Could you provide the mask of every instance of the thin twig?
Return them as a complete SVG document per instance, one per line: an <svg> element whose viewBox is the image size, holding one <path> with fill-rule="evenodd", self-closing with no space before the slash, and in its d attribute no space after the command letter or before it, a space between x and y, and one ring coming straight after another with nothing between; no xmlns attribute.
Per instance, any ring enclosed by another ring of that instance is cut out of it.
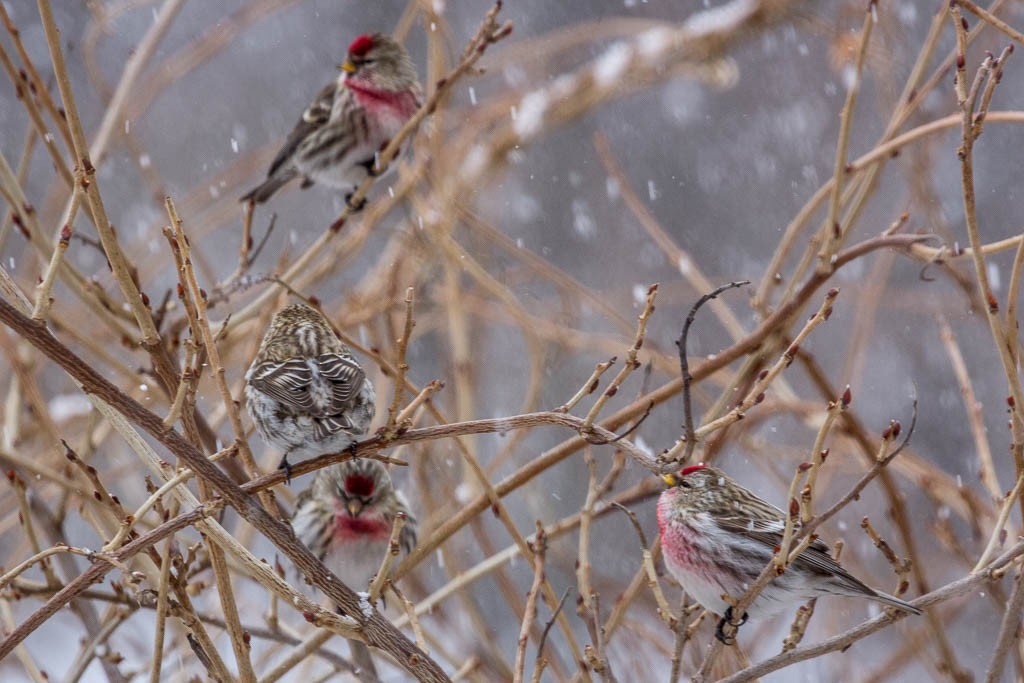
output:
<svg viewBox="0 0 1024 683"><path fill-rule="evenodd" d="M600 377L616 362L617 357L613 356L607 361L597 363L593 372L576 393L567 402L555 409L556 412L563 412L568 413L584 398L588 395L593 393L598 388Z"/></svg>
<svg viewBox="0 0 1024 683"><path fill-rule="evenodd" d="M840 115L840 123L833 176L834 179L828 213L824 229L818 267L823 272L832 272L832 258L844 232L839 216L846 174L848 146L852 127L853 113L860 88L865 59L873 27L877 20L878 12L876 2L869 2L861 32L855 65L847 83L847 96Z"/></svg>
<svg viewBox="0 0 1024 683"><path fill-rule="evenodd" d="M637 360L637 355L645 340L647 323L654 310L654 304L659 285L655 283L648 288L644 307L637 319L637 327L633 342L627 352L623 366L606 389L601 394L594 403L584 420L581 434L587 436L597 417L607 401L618 392L619 388L625 380L640 364Z"/></svg>
<svg viewBox="0 0 1024 683"><path fill-rule="evenodd" d="M543 526L537 521L537 532L533 543L534 559L534 579L527 597L526 608L520 630L514 672L514 683L523 683L527 645L531 628L536 615L537 607L537 601L543 581L546 550L546 539Z"/></svg>
<svg viewBox="0 0 1024 683"><path fill-rule="evenodd" d="M395 516L392 527L387 551L382 559L381 565L373 579L370 585L369 591L371 603L375 603L379 599L386 584L394 558L401 552L401 545L399 540L401 532L406 522L407 516L405 512L399 511Z"/></svg>
<svg viewBox="0 0 1024 683"><path fill-rule="evenodd" d="M1013 644L1019 638L1020 618L1021 612L1024 607L1024 574L1019 567L1014 582L1014 587L1002 617L999 634L996 640L996 645L986 671L985 683L995 683L1001 679L1007 652Z"/></svg>
<svg viewBox="0 0 1024 683"><path fill-rule="evenodd" d="M684 409L683 440L687 444L681 461L688 462L696 446L697 438L695 434L692 407L691 387L693 380L689 367L687 344L689 331L695 319L696 313L706 303L714 299L727 290L747 285L750 281L744 280L729 283L721 286L709 293L705 294L691 307L683 325L680 336L676 342L679 356L679 360L683 389L683 405Z"/></svg>
<svg viewBox="0 0 1024 683"><path fill-rule="evenodd" d="M1024 47L1024 35L1002 20L990 12L976 4L971 0L954 0L955 4L962 6L966 9L979 17Z"/></svg>
<svg viewBox="0 0 1024 683"><path fill-rule="evenodd" d="M383 438L390 438L394 436L399 428L397 417L405 386L405 377L409 367L406 361L406 354L408 346L415 323L413 316L414 302L414 288L408 286L404 300L406 310L405 321L401 338L397 340L397 361L396 366L398 374L395 378L392 402L389 407L387 421L382 432Z"/></svg>

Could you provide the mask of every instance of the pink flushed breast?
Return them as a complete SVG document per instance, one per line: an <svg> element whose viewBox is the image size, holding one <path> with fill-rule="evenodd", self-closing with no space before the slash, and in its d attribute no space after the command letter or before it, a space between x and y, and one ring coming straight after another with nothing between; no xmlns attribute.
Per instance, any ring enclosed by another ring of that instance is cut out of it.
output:
<svg viewBox="0 0 1024 683"><path fill-rule="evenodd" d="M359 81L350 79L346 81L346 85L353 93L357 102L365 108L372 111L382 109L386 109L398 116L406 118L412 115L418 107L415 95L409 90L399 91L379 90Z"/></svg>
<svg viewBox="0 0 1024 683"><path fill-rule="evenodd" d="M672 495L671 490L667 490L660 495L656 508L657 521L661 534L665 531L671 512L672 503L670 499Z"/></svg>
<svg viewBox="0 0 1024 683"><path fill-rule="evenodd" d="M692 530L685 522L678 519L671 521L671 508L670 493L666 492L659 499L657 507L657 517L662 543L662 550L668 561L680 569L691 570L697 565L702 565L699 548L695 545L691 536Z"/></svg>
<svg viewBox="0 0 1024 683"><path fill-rule="evenodd" d="M691 544L687 538L685 531L680 524L672 524L661 529L662 547L662 552L666 555L666 559L673 564L681 568L688 568L694 564Z"/></svg>
<svg viewBox="0 0 1024 683"><path fill-rule="evenodd" d="M336 540L348 540L357 538L364 539L368 538L376 540L389 538L391 529L387 522L383 518L363 517L352 517L347 514L336 514L333 535Z"/></svg>

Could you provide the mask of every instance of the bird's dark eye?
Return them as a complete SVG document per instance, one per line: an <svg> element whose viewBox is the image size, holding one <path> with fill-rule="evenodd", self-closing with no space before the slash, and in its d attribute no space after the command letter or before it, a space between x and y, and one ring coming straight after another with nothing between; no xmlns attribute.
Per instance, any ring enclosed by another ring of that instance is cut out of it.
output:
<svg viewBox="0 0 1024 683"><path fill-rule="evenodd" d="M684 488L692 488L692 484L688 481L686 480L682 480L679 485Z"/></svg>

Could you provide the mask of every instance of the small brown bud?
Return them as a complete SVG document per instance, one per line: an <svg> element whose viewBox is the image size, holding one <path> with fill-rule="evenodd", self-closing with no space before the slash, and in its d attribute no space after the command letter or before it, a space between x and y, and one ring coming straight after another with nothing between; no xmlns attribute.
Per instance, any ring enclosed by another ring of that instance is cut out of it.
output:
<svg viewBox="0 0 1024 683"><path fill-rule="evenodd" d="M789 347L785 353L786 363L787 368L790 364L791 365L798 353L800 348L799 344L794 344Z"/></svg>

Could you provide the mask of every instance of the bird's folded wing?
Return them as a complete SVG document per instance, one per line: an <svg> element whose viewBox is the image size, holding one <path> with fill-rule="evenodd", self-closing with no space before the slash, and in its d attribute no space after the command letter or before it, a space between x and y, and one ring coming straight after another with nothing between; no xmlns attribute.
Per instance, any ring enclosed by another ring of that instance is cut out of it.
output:
<svg viewBox="0 0 1024 683"><path fill-rule="evenodd" d="M768 555L772 553L781 545L784 529L784 522L780 519L754 519L736 516L737 517L719 517L717 521L726 530L744 537L764 547ZM831 556L829 547L820 539L815 539L807 549L802 552L795 562L808 569L825 574L836 573L845 576L849 576Z"/></svg>
<svg viewBox="0 0 1024 683"><path fill-rule="evenodd" d="M268 177L273 176L295 153L300 144L312 133L327 123L329 119L336 91L336 84L332 82L323 88L307 108L278 152L268 171Z"/></svg>
<svg viewBox="0 0 1024 683"><path fill-rule="evenodd" d="M312 379L312 371L305 359L296 358L279 363L265 363L257 367L251 376L250 383L253 387L283 404L289 410L307 412L313 409L313 399L308 389Z"/></svg>
<svg viewBox="0 0 1024 683"><path fill-rule="evenodd" d="M318 356L316 360L321 375L332 383L332 400L327 412L333 417L351 407L356 397L361 390L365 381L365 374L353 357L346 354L326 353ZM340 428L349 428L351 423L346 427Z"/></svg>

